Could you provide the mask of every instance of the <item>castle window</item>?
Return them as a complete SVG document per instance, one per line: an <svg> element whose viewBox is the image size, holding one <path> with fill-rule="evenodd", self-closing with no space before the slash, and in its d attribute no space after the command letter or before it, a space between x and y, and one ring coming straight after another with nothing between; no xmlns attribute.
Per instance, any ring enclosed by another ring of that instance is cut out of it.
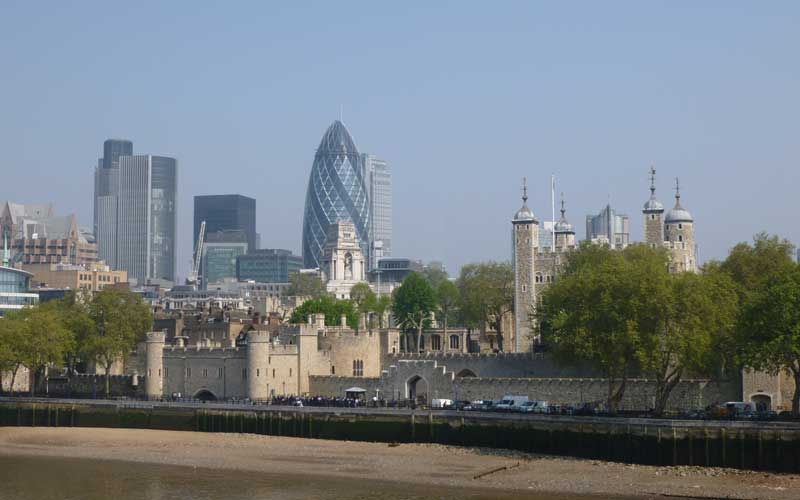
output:
<svg viewBox="0 0 800 500"><path fill-rule="evenodd" d="M205 378L208 376L208 369L206 368L205 367L202 371L204 379Z"/></svg>
<svg viewBox="0 0 800 500"><path fill-rule="evenodd" d="M292 374L292 368L289 368L289 375L291 378Z"/></svg>
<svg viewBox="0 0 800 500"><path fill-rule="evenodd" d="M331 375L335 375L335 366L332 365L331 368Z"/></svg>
<svg viewBox="0 0 800 500"><path fill-rule="evenodd" d="M432 335L431 338L431 349L436 351L441 350L441 337L438 335Z"/></svg>
<svg viewBox="0 0 800 500"><path fill-rule="evenodd" d="M258 377L260 377L260 369L257 368L256 375Z"/></svg>
<svg viewBox="0 0 800 500"><path fill-rule="evenodd" d="M168 368L166 367L164 367L163 371L164 377L167 377L168 375Z"/></svg>
<svg viewBox="0 0 800 500"><path fill-rule="evenodd" d="M354 360L353 363L353 376L359 376L357 377L363 376L363 360Z"/></svg>
<svg viewBox="0 0 800 500"><path fill-rule="evenodd" d="M678 241L681 242L683 241L682 235L678 235Z"/></svg>
<svg viewBox="0 0 800 500"><path fill-rule="evenodd" d="M651 214L651 220L655 220L655 214Z"/></svg>
<svg viewBox="0 0 800 500"><path fill-rule="evenodd" d="M273 368L272 373L273 378L277 377L276 376L276 369Z"/></svg>
<svg viewBox="0 0 800 500"><path fill-rule="evenodd" d="M543 276L540 274L542 273L537 273L535 277L535 282L538 283L542 283L543 281Z"/></svg>
<svg viewBox="0 0 800 500"><path fill-rule="evenodd" d="M221 367L219 368L218 369L218 378L222 378L223 374L223 368Z"/></svg>
<svg viewBox="0 0 800 500"><path fill-rule="evenodd" d="M244 368L242 370L242 379L246 379L247 377L247 370L248 369Z"/></svg>
<svg viewBox="0 0 800 500"><path fill-rule="evenodd" d="M527 292L527 287L526 285L522 285L522 291L523 293Z"/></svg>
<svg viewBox="0 0 800 500"><path fill-rule="evenodd" d="M449 341L450 349L460 349L460 339L458 335L451 335Z"/></svg>
<svg viewBox="0 0 800 500"><path fill-rule="evenodd" d="M678 225L678 229L682 229L682 224L679 223Z"/></svg>

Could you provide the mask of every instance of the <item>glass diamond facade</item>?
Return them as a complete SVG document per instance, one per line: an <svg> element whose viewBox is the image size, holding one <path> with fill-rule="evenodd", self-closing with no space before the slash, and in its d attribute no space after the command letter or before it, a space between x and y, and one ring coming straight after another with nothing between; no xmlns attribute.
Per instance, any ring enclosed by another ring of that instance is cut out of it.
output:
<svg viewBox="0 0 800 500"><path fill-rule="evenodd" d="M367 192L363 176L362 159L349 133L343 124L337 120L326 131L316 153L309 180L305 208L302 242L303 259L305 268L318 268L329 224L348 219L354 223L364 256L369 255L369 206Z"/></svg>

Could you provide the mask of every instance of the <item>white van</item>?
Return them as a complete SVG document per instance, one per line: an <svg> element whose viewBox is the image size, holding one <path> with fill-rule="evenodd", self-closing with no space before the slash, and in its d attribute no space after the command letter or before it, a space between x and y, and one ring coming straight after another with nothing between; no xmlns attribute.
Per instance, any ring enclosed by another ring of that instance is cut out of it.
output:
<svg viewBox="0 0 800 500"><path fill-rule="evenodd" d="M496 411L514 411L518 409L524 403L529 400L528 396L522 396L506 395L495 405Z"/></svg>

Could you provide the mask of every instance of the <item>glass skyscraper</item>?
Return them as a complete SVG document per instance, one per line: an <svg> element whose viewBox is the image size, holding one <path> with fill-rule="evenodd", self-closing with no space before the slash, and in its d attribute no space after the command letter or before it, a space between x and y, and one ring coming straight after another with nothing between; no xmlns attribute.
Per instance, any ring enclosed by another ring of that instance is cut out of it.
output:
<svg viewBox="0 0 800 500"><path fill-rule="evenodd" d="M210 284L219 282L227 278L235 279L237 272L237 258L247 253L248 247L245 233L241 231L219 231L206 234L202 259L202 285L207 289Z"/></svg>
<svg viewBox="0 0 800 500"><path fill-rule="evenodd" d="M202 220L206 222L206 234L222 231L243 231L246 237L248 252L254 251L257 247L256 234L256 200L251 198L236 194L229 195L207 195L194 197L194 209L193 248L197 247L197 238Z"/></svg>
<svg viewBox="0 0 800 500"><path fill-rule="evenodd" d="M150 280L175 281L177 193L177 160L168 157L149 155L121 156L119 160L119 187L117 217L117 231L116 268L127 271L130 278L134 278L140 283Z"/></svg>
<svg viewBox="0 0 800 500"><path fill-rule="evenodd" d="M98 164L95 170L95 178L93 224L93 232L98 245L98 257L112 267L116 267L116 237L119 161L120 156L131 156L133 152L133 145L131 141L122 139L109 139L104 142L103 149L103 157L98 160Z"/></svg>
<svg viewBox="0 0 800 500"><path fill-rule="evenodd" d="M236 276L241 281L254 281L258 283L288 283L290 274L300 271L304 265L301 257L294 255L289 250L277 249L260 249L246 255L238 256L236 264Z"/></svg>
<svg viewBox="0 0 800 500"><path fill-rule="evenodd" d="M362 154L363 175L367 189L370 209L370 223L369 232L370 246L369 261L371 268L376 269L378 260L383 257L390 257L392 253L392 181L391 172L387 162L372 155Z"/></svg>
<svg viewBox="0 0 800 500"><path fill-rule="evenodd" d="M318 268L322 250L329 225L339 221L351 221L355 226L360 245L365 256L369 256L369 220L370 210L362 160L351 136L343 124L337 120L327 129L316 152L308 185L303 226L302 243L303 260L305 268Z"/></svg>
<svg viewBox="0 0 800 500"><path fill-rule="evenodd" d="M615 249L623 249L628 246L630 240L629 217L623 214L617 214L615 210L609 204L597 215L587 215L586 222L586 240L598 244L606 244Z"/></svg>

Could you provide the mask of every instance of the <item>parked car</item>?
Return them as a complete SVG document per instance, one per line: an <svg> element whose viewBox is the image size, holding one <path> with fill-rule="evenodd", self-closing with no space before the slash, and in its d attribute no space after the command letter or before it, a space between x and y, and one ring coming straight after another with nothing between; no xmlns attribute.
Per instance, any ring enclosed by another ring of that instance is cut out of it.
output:
<svg viewBox="0 0 800 500"><path fill-rule="evenodd" d="M521 405L529 400L528 396L521 396L507 395L495 405L497 411L516 411Z"/></svg>
<svg viewBox="0 0 800 500"><path fill-rule="evenodd" d="M525 413L548 413L548 405L546 401L533 400L524 402L518 407L517 411Z"/></svg>
<svg viewBox="0 0 800 500"><path fill-rule="evenodd" d="M463 407L465 411L492 411L494 404L494 402L490 400L476 400Z"/></svg>

